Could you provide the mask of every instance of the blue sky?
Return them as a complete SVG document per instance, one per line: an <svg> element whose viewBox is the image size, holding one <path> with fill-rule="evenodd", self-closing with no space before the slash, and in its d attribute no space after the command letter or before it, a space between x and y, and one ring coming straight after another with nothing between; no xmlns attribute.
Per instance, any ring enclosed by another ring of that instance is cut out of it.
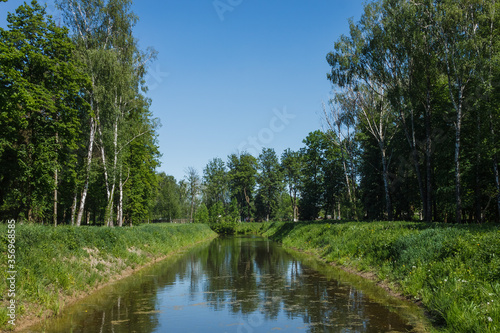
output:
<svg viewBox="0 0 500 333"><path fill-rule="evenodd" d="M322 101L327 102L332 88L326 77L329 67L325 58L340 35L348 32L348 18L358 20L363 10L362 1L317 0L172 0L136 0L132 10L140 17L134 33L142 49L152 46L159 52L157 60L151 64L147 81L150 87L148 95L152 100L151 110L163 125L158 131L162 166L158 169L172 175L178 180L183 178L187 167L195 167L201 175L204 167L212 158L219 157L226 161L228 155L246 150L255 155L264 147L274 148L279 156L287 147L296 150L303 146L302 141L310 132L321 128ZM0 3L0 26L5 27L6 12L15 10L23 1L10 0L6 3ZM58 15L51 1L47 1L49 14Z"/></svg>

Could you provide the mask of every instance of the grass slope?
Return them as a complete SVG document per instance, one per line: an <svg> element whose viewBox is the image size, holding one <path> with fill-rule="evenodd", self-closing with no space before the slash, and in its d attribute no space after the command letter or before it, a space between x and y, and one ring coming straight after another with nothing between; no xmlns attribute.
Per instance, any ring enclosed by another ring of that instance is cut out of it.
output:
<svg viewBox="0 0 500 333"><path fill-rule="evenodd" d="M79 227L60 226L56 228L37 225L16 225L16 268L17 272L16 291L16 323L30 316L42 316L48 311L57 314L68 299L98 287L122 274L125 270L137 268L182 248L217 236L207 225L197 224L176 225L166 224L156 224L129 228ZM7 312L7 254L8 234L6 225L0 225L0 234L2 238L0 249L4 260L0 260L0 288L2 292L0 315L0 330L9 328Z"/></svg>
<svg viewBox="0 0 500 333"><path fill-rule="evenodd" d="M326 222L292 223L262 223L244 224L238 227L237 233L257 233L280 242L285 246L312 253L326 260L361 271L370 271L376 273L379 279L393 283L396 290L422 303L436 319L436 330L448 332L500 332L500 227L496 225L453 225L436 223L388 222L358 222L330 223Z"/></svg>

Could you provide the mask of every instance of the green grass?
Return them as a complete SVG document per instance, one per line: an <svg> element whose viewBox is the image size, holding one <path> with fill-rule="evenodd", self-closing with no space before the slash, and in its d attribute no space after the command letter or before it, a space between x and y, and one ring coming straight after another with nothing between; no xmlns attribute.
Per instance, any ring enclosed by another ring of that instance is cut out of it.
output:
<svg viewBox="0 0 500 333"><path fill-rule="evenodd" d="M217 236L207 225L197 224L176 225L166 224L153 224L130 228L78 227L61 226L56 228L38 225L16 225L16 261L17 279L16 283L17 321L25 314L41 313L47 309L57 313L63 305L64 298L79 292L86 291L106 282L129 267L135 268L182 248ZM7 269L7 225L0 225L0 249L4 259L0 261L0 287L2 294L0 313L0 330L8 328L7 305Z"/></svg>
<svg viewBox="0 0 500 333"><path fill-rule="evenodd" d="M379 279L396 285L397 289L408 297L421 302L433 316L436 331L449 332L500 332L500 227L496 225L453 225L436 223L388 222L353 222L333 223L325 222L291 223L277 222L275 223L263 223L243 224L237 228L237 233L250 233L259 234L283 243L284 247L294 248L316 255L328 261L363 271L371 271L376 273Z"/></svg>

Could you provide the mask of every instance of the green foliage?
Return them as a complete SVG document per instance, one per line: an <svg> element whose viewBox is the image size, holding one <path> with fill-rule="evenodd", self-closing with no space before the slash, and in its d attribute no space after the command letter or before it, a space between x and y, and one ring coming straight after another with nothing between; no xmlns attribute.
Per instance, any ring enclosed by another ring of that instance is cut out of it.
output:
<svg viewBox="0 0 500 333"><path fill-rule="evenodd" d="M279 207L279 199L284 187L283 184L283 176L279 161L274 149L263 148L258 160L260 173L257 176L257 182L259 187L258 194L262 202L261 209L257 210L256 214L267 221L270 219L275 220Z"/></svg>
<svg viewBox="0 0 500 333"><path fill-rule="evenodd" d="M195 214L194 221L196 223L209 223L210 219L209 218L209 212L205 204L203 202L198 208Z"/></svg>
<svg viewBox="0 0 500 333"><path fill-rule="evenodd" d="M402 222L342 223L305 222L301 223L272 223L245 225L237 228L243 233L252 232L260 234L281 242L286 246L313 253L329 261L361 270L374 271L380 279L397 283L401 291L407 296L420 301L433 315L437 326L444 326L440 329L447 332L496 332L500 327L500 249L497 242L500 238L500 227L495 225L467 225L453 226L437 223L418 223Z"/></svg>
<svg viewBox="0 0 500 333"><path fill-rule="evenodd" d="M270 224L269 222L263 223L255 222L251 222L253 223L241 223L237 225L235 229L235 233L241 235L261 235L264 231L265 227Z"/></svg>
<svg viewBox="0 0 500 333"><path fill-rule="evenodd" d="M50 218L53 192L58 186L54 178L55 172L59 171L59 178L74 187L75 159L74 153L77 148L80 131L80 116L89 113L88 104L83 100L82 96L89 83L89 78L83 74L83 69L74 56L75 47L68 36L68 29L60 28L46 15L45 8L32 0L31 5L25 4L20 6L14 14L9 13L7 18L9 30L0 29L0 126L3 130L0 134L0 215L39 221Z"/></svg>
<svg viewBox="0 0 500 333"><path fill-rule="evenodd" d="M241 217L238 209L238 204L236 200L236 199L233 198L233 201L232 199L229 207L226 219L230 222L240 222Z"/></svg>
<svg viewBox="0 0 500 333"><path fill-rule="evenodd" d="M220 158L215 158L206 165L203 171L203 198L207 207L210 208L218 202L225 204L228 199L228 177L226 169L225 164Z"/></svg>
<svg viewBox="0 0 500 333"><path fill-rule="evenodd" d="M220 235L232 235L236 233L236 228L238 224L238 223L234 222L220 221L222 222L210 223L210 228L215 232Z"/></svg>
<svg viewBox="0 0 500 333"><path fill-rule="evenodd" d="M290 201L292 213L292 218L289 220L297 221L298 217L298 197L302 183L301 184L302 176L303 160L302 155L299 151L295 152L288 149L283 152L281 159L281 167L283 174L284 185L288 188L288 192L290 197Z"/></svg>
<svg viewBox="0 0 500 333"><path fill-rule="evenodd" d="M325 215L333 214L333 209L342 189L342 170L340 164L338 147L334 146L326 134L318 130L310 133L303 142L306 146L301 150L303 165L302 173L303 177L302 181L300 209L300 218L303 220L313 220L318 218L323 209Z"/></svg>
<svg viewBox="0 0 500 333"><path fill-rule="evenodd" d="M231 192L232 198L236 199L238 203L240 212L240 216L250 219L252 216L252 208L256 183L257 167L257 159L248 153L243 153L240 155L233 154L229 156L228 167L229 187Z"/></svg>
<svg viewBox="0 0 500 333"><path fill-rule="evenodd" d="M154 58L155 52L147 55L140 51L132 34L137 18L131 11L131 0L97 1L57 1L67 24L73 34L71 39L68 28L59 28L36 0L22 5L13 13L8 14L8 30L0 29L0 125L3 129L0 138L0 216L33 222L45 222L50 219L56 224L66 217L64 223L81 223L84 211L90 212L93 221L102 220L110 226L116 221L120 226L125 219L130 223L140 223L151 218L156 181L155 171L159 157L156 130L159 125L149 110L150 101L141 94L146 88L143 81L148 60ZM72 10L85 7L83 11Z"/></svg>
<svg viewBox="0 0 500 333"><path fill-rule="evenodd" d="M178 184L173 176L167 176L164 172L157 174L157 185L155 199L155 204L153 210L153 214L155 219L167 219L170 221L173 219L179 218L181 213L181 208L179 188Z"/></svg>
<svg viewBox="0 0 500 333"><path fill-rule="evenodd" d="M387 218L414 219L416 215L427 221L500 221L500 180L498 162L499 99L495 97L500 87L494 83L499 74L498 62L500 30L497 26L499 2L455 1L432 1L378 0L365 4L360 21L349 21L349 33L340 37L327 57L331 70L328 76L336 91L333 106L341 110L328 119L329 126L340 133L348 127L355 131L361 151L359 169L350 169L360 181L361 198L367 219Z"/></svg>

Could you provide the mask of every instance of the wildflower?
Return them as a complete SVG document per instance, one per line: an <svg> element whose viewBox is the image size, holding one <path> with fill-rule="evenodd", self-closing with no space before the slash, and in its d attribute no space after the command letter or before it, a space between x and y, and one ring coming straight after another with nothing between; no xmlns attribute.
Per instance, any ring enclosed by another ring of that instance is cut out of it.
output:
<svg viewBox="0 0 500 333"><path fill-rule="evenodd" d="M490 317L487 318L489 322L492 322L494 320Z"/></svg>

